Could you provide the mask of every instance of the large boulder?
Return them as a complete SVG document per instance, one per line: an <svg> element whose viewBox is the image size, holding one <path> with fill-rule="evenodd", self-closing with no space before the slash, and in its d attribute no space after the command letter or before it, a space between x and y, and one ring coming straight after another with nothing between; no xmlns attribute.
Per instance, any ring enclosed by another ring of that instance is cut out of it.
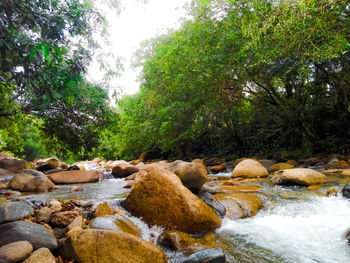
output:
<svg viewBox="0 0 350 263"><path fill-rule="evenodd" d="M0 161L0 168L4 169L9 170L14 173L17 173L25 169L35 169L35 167L33 163L24 160L14 159L3 159L1 160Z"/></svg>
<svg viewBox="0 0 350 263"><path fill-rule="evenodd" d="M14 221L31 216L34 212L33 208L27 204L23 202L10 202L0 206L0 224L6 222Z"/></svg>
<svg viewBox="0 0 350 263"><path fill-rule="evenodd" d="M180 180L175 174L165 170L152 170L134 185L133 189L125 200L122 205L135 216L142 217L145 222L150 225L157 225L169 229L174 229L189 233L197 233L208 232L221 226L221 222L219 218L212 209L183 185Z"/></svg>
<svg viewBox="0 0 350 263"><path fill-rule="evenodd" d="M39 159L35 161L35 165L37 170L42 171L46 171L50 170L57 169L57 168L62 166L63 162L62 164L56 157L51 157L49 158L43 159ZM63 165L66 169L67 168L69 167L67 165Z"/></svg>
<svg viewBox="0 0 350 263"><path fill-rule="evenodd" d="M112 171L112 175L117 178L124 178L134 173L137 173L139 170L139 168L134 165L131 164L126 162L123 162L113 167Z"/></svg>
<svg viewBox="0 0 350 263"><path fill-rule="evenodd" d="M164 263L168 261L162 249L149 242L147 242L136 236L112 230L88 229L90 230L77 231L72 233L66 238L60 241L60 253L62 257L69 260L73 259L77 262L92 263L98 262L111 263L122 263L133 262L146 263L150 262L157 263Z"/></svg>
<svg viewBox="0 0 350 263"><path fill-rule="evenodd" d="M29 257L29 256L33 250L33 247L29 242L25 241L19 241L11 243L10 243L1 247L0 248L0 262L3 263L13 263L22 261Z"/></svg>
<svg viewBox="0 0 350 263"><path fill-rule="evenodd" d="M56 238L51 234L51 232L41 225L29 222L23 221L16 221L7 223L0 225L0 246L2 246L13 242L20 241L27 241L32 244L33 248L37 249L41 247L46 247L51 250L55 250L58 246Z"/></svg>
<svg viewBox="0 0 350 263"><path fill-rule="evenodd" d="M327 177L323 174L314 170L306 168L295 168L293 169L289 169L276 172L271 179L274 184L287 185L293 185L308 186L312 185L321 184L325 182Z"/></svg>
<svg viewBox="0 0 350 263"><path fill-rule="evenodd" d="M291 169L294 168L294 165L287 163L277 163L272 165L268 168L268 172L271 173L278 171L287 169Z"/></svg>
<svg viewBox="0 0 350 263"><path fill-rule="evenodd" d="M38 249L31 254L29 258L28 258L22 263L56 263L55 257L52 254L49 249L43 247Z"/></svg>
<svg viewBox="0 0 350 263"><path fill-rule="evenodd" d="M103 173L95 170L85 171L77 170L74 170L70 171L64 171L48 175L48 176L54 183L59 184L68 184L85 183L96 182L103 179Z"/></svg>
<svg viewBox="0 0 350 263"><path fill-rule="evenodd" d="M56 188L55 184L44 174L40 172L33 170L23 170L23 172L15 175L9 183L7 187L8 188L19 191L24 192L46 192L52 190Z"/></svg>
<svg viewBox="0 0 350 263"><path fill-rule="evenodd" d="M232 177L247 177L251 178L258 177L264 177L268 176L268 172L264 166L259 162L255 160L251 159L245 159L238 163L235 167L232 173Z"/></svg>

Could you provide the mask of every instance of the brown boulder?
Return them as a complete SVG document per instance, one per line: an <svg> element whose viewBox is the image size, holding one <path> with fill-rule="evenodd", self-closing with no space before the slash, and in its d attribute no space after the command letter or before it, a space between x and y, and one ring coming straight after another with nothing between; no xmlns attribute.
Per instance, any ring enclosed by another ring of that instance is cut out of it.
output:
<svg viewBox="0 0 350 263"><path fill-rule="evenodd" d="M70 211L58 212L52 215L50 220L51 224L62 227L63 226L67 226L73 222L75 218L79 217L81 215L81 211L75 210Z"/></svg>
<svg viewBox="0 0 350 263"><path fill-rule="evenodd" d="M168 261L162 249L149 242L147 242L136 236L112 230L107 230L89 229L87 230L73 232L66 238L60 241L60 253L62 257L69 260L73 259L77 262L92 263L98 262L111 263L124 263L131 262L146 263L150 262L157 263L164 263Z"/></svg>
<svg viewBox="0 0 350 263"><path fill-rule="evenodd" d="M12 159L4 159L0 160L0 168L8 170L14 173L18 173L25 169L35 169L35 167L33 163L24 160Z"/></svg>
<svg viewBox="0 0 350 263"><path fill-rule="evenodd" d="M23 192L46 192L50 190L56 189L56 187L52 181L44 174L40 172L33 170L23 170L23 173L16 174L12 179L7 186L7 188L20 191Z"/></svg>
<svg viewBox="0 0 350 263"><path fill-rule="evenodd" d="M96 217L102 217L102 216L118 214L123 215L123 211L122 210L118 210L113 208L109 206L107 202L103 202L98 205L95 210L94 213Z"/></svg>
<svg viewBox="0 0 350 263"><path fill-rule="evenodd" d="M295 168L293 169L284 170L276 172L275 172L271 180L274 184L289 185L296 185L307 186L324 183L326 180L326 176L323 174L314 170L306 168Z"/></svg>
<svg viewBox="0 0 350 263"><path fill-rule="evenodd" d="M38 249L31 254L29 258L28 258L22 263L56 263L56 261L54 257L48 248L43 247Z"/></svg>
<svg viewBox="0 0 350 263"><path fill-rule="evenodd" d="M33 246L27 241L19 241L11 243L10 243L1 247L0 248L0 262L3 263L13 263L17 262L22 261L29 257L29 256L33 250Z"/></svg>
<svg viewBox="0 0 350 263"><path fill-rule="evenodd" d="M48 176L54 183L59 184L70 184L83 183L96 182L102 179L103 179L103 173L95 170L85 171L77 170L74 170L70 171L64 171L56 173L51 174Z"/></svg>
<svg viewBox="0 0 350 263"><path fill-rule="evenodd" d="M55 157L51 157L49 158L43 159L39 159L35 161L35 165L37 170L42 171L46 171L56 169L59 167L62 167L62 164L66 169L68 166L61 162Z"/></svg>
<svg viewBox="0 0 350 263"><path fill-rule="evenodd" d="M123 178L128 176L139 171L139 168L134 165L133 165L129 163L125 162L126 163L121 163L113 167L112 171L112 175L117 178Z"/></svg>
<svg viewBox="0 0 350 263"><path fill-rule="evenodd" d="M295 166L288 163L278 163L273 165L272 165L268 168L268 172L271 173L278 171L287 169L291 169Z"/></svg>
<svg viewBox="0 0 350 263"><path fill-rule="evenodd" d="M183 185L180 180L175 174L165 170L152 170L134 185L133 189L122 205L135 216L142 217L145 222L150 225L157 225L169 229L174 229L189 233L197 233L208 232L221 226L221 221L214 211L195 195L185 187Z"/></svg>
<svg viewBox="0 0 350 263"><path fill-rule="evenodd" d="M268 176L268 172L263 165L259 162L255 160L251 159L245 159L238 163L234 169L232 173L232 177L264 177Z"/></svg>

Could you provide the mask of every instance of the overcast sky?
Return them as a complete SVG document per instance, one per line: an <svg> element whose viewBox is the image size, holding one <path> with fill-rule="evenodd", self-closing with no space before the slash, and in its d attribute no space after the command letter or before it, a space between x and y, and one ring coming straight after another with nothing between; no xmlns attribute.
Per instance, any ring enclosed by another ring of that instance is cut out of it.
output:
<svg viewBox="0 0 350 263"><path fill-rule="evenodd" d="M112 44L109 48L115 55L125 58L123 63L125 70L121 77L115 82L113 82L113 86L120 87L123 94L132 94L138 91L139 85L136 79L138 74L131 67L131 59L133 54L139 47L141 42L162 33L166 32L168 28L177 28L180 24L179 19L185 15L185 11L183 7L190 0L150 0L145 1L129 0L120 0L121 4L121 12L119 15L105 8L104 12L109 24L110 40ZM94 81L99 81L100 75L97 63L93 63L88 72L89 78Z"/></svg>

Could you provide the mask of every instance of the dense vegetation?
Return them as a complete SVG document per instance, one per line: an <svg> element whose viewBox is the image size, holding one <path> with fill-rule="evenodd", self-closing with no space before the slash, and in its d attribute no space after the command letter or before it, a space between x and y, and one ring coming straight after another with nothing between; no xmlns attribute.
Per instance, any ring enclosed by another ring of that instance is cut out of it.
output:
<svg viewBox="0 0 350 263"><path fill-rule="evenodd" d="M102 20L99 14L89 5L80 1L16 1L0 3L1 21L0 122L0 149L32 158L50 154L80 158L98 156L108 158L134 158L141 152L147 150L163 157L189 158L204 155L215 156L288 154L292 157L301 157L324 151L331 152L350 152L350 4L345 0L293 0L275 1L235 0L193 1L188 10L190 17L179 29L148 41L139 51L137 65L143 67L140 93L123 97L118 103L117 112L109 107L107 93L102 87L87 82L83 76L95 45L91 44L93 28L90 21Z"/></svg>

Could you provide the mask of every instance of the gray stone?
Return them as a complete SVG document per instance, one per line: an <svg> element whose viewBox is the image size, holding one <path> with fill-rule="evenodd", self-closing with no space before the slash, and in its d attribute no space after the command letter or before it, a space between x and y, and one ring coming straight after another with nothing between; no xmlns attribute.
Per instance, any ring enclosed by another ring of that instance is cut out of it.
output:
<svg viewBox="0 0 350 263"><path fill-rule="evenodd" d="M67 227L67 232L74 228L75 227L82 227L83 221L83 220L82 216L79 216L75 218Z"/></svg>
<svg viewBox="0 0 350 263"><path fill-rule="evenodd" d="M26 259L23 263L56 263L56 261L54 257L51 253L49 249L45 248L40 248L35 251L34 251L30 257Z"/></svg>
<svg viewBox="0 0 350 263"><path fill-rule="evenodd" d="M8 222L13 221L19 220L21 218L25 218L31 216L34 212L33 208L27 204L23 202L11 202L1 205L0 206L0 223Z"/></svg>
<svg viewBox="0 0 350 263"><path fill-rule="evenodd" d="M38 222L42 222L49 223L51 216L53 212L50 208L46 207L42 207L38 212L37 216L37 220Z"/></svg>
<svg viewBox="0 0 350 263"><path fill-rule="evenodd" d="M350 198L350 183L347 184L347 186L346 184L342 190L342 193L343 197Z"/></svg>
<svg viewBox="0 0 350 263"><path fill-rule="evenodd" d="M225 206L220 203L213 195L206 191L201 190L197 195L198 197L204 201L207 205L211 207L218 216L222 218L224 217L226 213L226 209Z"/></svg>
<svg viewBox="0 0 350 263"><path fill-rule="evenodd" d="M0 225L0 246L2 246L13 242L25 240L32 244L35 250L41 247L46 247L51 250L55 250L58 246L56 238L43 226L38 224L33 223L24 221L16 221L14 222L7 223Z"/></svg>
<svg viewBox="0 0 350 263"><path fill-rule="evenodd" d="M28 257L32 253L33 249L33 247L29 242L25 241L17 241L19 242L14 242L0 247L0 262L2 263L4 262L9 263L22 261Z"/></svg>
<svg viewBox="0 0 350 263"><path fill-rule="evenodd" d="M209 249L203 250L201 250L184 259L182 263L225 263L226 261L224 252L222 248L218 247L216 248Z"/></svg>

